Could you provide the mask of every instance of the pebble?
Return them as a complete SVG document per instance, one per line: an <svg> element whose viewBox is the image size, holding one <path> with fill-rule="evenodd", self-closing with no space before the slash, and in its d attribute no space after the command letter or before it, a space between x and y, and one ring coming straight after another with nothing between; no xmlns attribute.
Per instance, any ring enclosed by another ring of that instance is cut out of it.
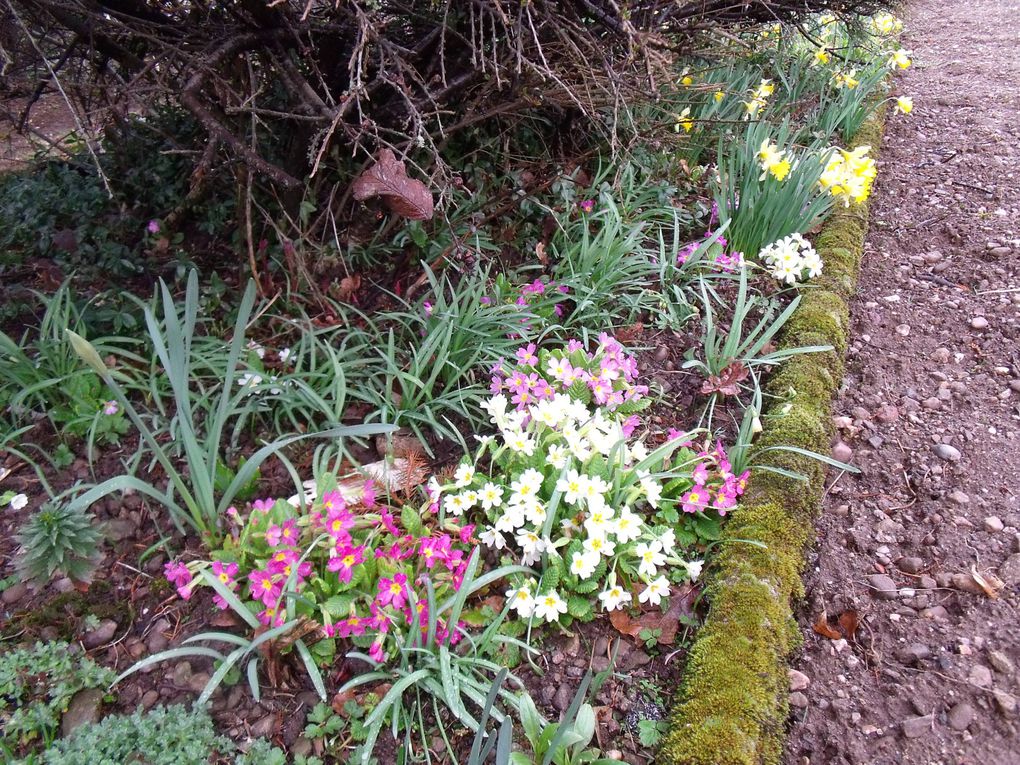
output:
<svg viewBox="0 0 1020 765"><path fill-rule="evenodd" d="M989 688L992 684L992 671L987 667L981 664L977 664L972 667L968 676L968 680L972 684L982 688Z"/></svg>
<svg viewBox="0 0 1020 765"><path fill-rule="evenodd" d="M568 685L561 685L556 691L553 698L553 706L562 713L568 709L572 700L574 694Z"/></svg>
<svg viewBox="0 0 1020 765"><path fill-rule="evenodd" d="M798 691L790 694L789 700L790 706L803 709L807 707L809 703L807 696L803 693Z"/></svg>
<svg viewBox="0 0 1020 765"><path fill-rule="evenodd" d="M832 452L831 452L833 459L842 462L849 462L853 454L853 450L845 443L839 440L832 448Z"/></svg>
<svg viewBox="0 0 1020 765"><path fill-rule="evenodd" d="M950 709L947 716L949 725L953 730L960 731L966 730L973 721L975 717L975 710L968 702L959 702Z"/></svg>
<svg viewBox="0 0 1020 765"><path fill-rule="evenodd" d="M994 650L989 652L988 657L990 663L996 671L1008 676L1012 676L1015 671L1015 666L1006 654L1000 651Z"/></svg>
<svg viewBox="0 0 1020 765"><path fill-rule="evenodd" d="M915 643L907 646L896 651L895 656L897 660L906 665L912 665L931 656L931 651L928 646L920 643Z"/></svg>
<svg viewBox="0 0 1020 765"><path fill-rule="evenodd" d="M921 617L926 619L941 620L948 618L948 611L942 606L935 606L921 610Z"/></svg>
<svg viewBox="0 0 1020 765"><path fill-rule="evenodd" d="M961 452L956 448L948 444L942 443L934 445L933 450L936 456L945 461L958 462L962 457Z"/></svg>
<svg viewBox="0 0 1020 765"><path fill-rule="evenodd" d="M989 516L984 519L984 528L990 533L996 533L1002 531L1004 527L1003 521L998 516Z"/></svg>
<svg viewBox="0 0 1020 765"><path fill-rule="evenodd" d="M141 698L140 703L144 709L150 709L159 699L159 693L155 690L150 690L145 692Z"/></svg>
<svg viewBox="0 0 1020 765"><path fill-rule="evenodd" d="M890 600L895 599L898 595L898 589L896 584L892 578L883 574L874 574L868 576L869 587L871 588L873 596L879 599Z"/></svg>
<svg viewBox="0 0 1020 765"><path fill-rule="evenodd" d="M67 711L63 715L61 723L62 735L67 736L77 728L84 725L93 725L98 723L104 696L104 691L100 689L86 689L77 692L70 701Z"/></svg>
<svg viewBox="0 0 1020 765"><path fill-rule="evenodd" d="M953 490L948 496L950 501L959 506L967 505L970 501L969 495L959 490Z"/></svg>
<svg viewBox="0 0 1020 765"><path fill-rule="evenodd" d="M905 720L901 724L903 733L906 738L919 738L930 731L934 722L934 718L932 714L922 716Z"/></svg>
<svg viewBox="0 0 1020 765"><path fill-rule="evenodd" d="M978 316L971 319L970 325L973 329L980 330L986 329L988 326L988 322L986 318L981 316Z"/></svg>
<svg viewBox="0 0 1020 765"><path fill-rule="evenodd" d="M900 324L894 329L898 334L904 337L908 336L910 333L910 326L906 324Z"/></svg>
<svg viewBox="0 0 1020 765"><path fill-rule="evenodd" d="M951 583L953 588L965 592L976 595L984 595L985 593L981 586L977 583L971 575L963 572L952 575Z"/></svg>
<svg viewBox="0 0 1020 765"><path fill-rule="evenodd" d="M86 633L82 639L82 643L86 649L93 649L108 642L113 639L118 627L117 622L108 619L100 622L96 629Z"/></svg>
<svg viewBox="0 0 1020 765"><path fill-rule="evenodd" d="M4 590L0 598L5 605L10 605L19 601L28 591L28 585L24 582L16 582Z"/></svg>
<svg viewBox="0 0 1020 765"><path fill-rule="evenodd" d="M924 561L919 557L906 557L898 559L896 566L903 572L913 574L918 574L924 566Z"/></svg>
<svg viewBox="0 0 1020 765"><path fill-rule="evenodd" d="M1003 581L1006 586L1013 586L1020 585L1020 553L1014 553L1005 561L998 571L998 577Z"/></svg>
<svg viewBox="0 0 1020 765"><path fill-rule="evenodd" d="M1011 718L1015 716L1017 709L1017 700L1013 695L1000 689L994 689L992 691L996 706L1001 714L1006 717Z"/></svg>
<svg viewBox="0 0 1020 765"><path fill-rule="evenodd" d="M794 669L788 670L789 687L791 691L800 691L806 689L810 684L810 678L804 673Z"/></svg>

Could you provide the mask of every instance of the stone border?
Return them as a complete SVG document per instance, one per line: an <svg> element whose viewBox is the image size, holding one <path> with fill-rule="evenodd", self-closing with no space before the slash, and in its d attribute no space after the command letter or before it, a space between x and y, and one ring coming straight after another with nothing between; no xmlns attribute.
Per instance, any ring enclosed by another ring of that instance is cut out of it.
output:
<svg viewBox="0 0 1020 765"><path fill-rule="evenodd" d="M758 473L742 503L724 527L721 548L712 564L706 594L710 605L708 616L692 647L657 761L661 765L761 765L781 762L788 714L788 658L801 639L790 601L803 595L801 573L808 545L814 541L814 520L820 512L826 467L819 461L787 453L770 453L768 463L808 476L808 484L771 473ZM831 436L831 409L841 383L849 330L849 302L855 291L868 224L868 203L835 211L816 238L815 246L824 261L824 275L815 279L782 333L780 347L832 345L832 352L797 356L784 363L768 382L768 391L776 398L767 412L757 446L789 445L828 455ZM876 157L887 111L883 104L859 129L849 148L869 145ZM744 543L740 540L758 540L765 548Z"/></svg>

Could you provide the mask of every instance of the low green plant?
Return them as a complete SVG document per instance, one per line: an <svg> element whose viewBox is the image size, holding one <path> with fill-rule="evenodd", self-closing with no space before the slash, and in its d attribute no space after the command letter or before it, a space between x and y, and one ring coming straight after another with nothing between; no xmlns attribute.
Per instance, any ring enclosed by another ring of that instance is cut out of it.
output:
<svg viewBox="0 0 1020 765"><path fill-rule="evenodd" d="M27 754L40 744L45 749L51 745L59 729L61 718L75 694L84 689L105 688L113 681L114 673L80 654L75 647L61 642L39 643L33 646L17 647L0 653L0 749L8 762L15 760L18 753Z"/></svg>
<svg viewBox="0 0 1020 765"><path fill-rule="evenodd" d="M17 536L21 549L17 564L20 573L26 578L41 584L47 582L56 571L78 582L89 582L100 558L98 548L104 536L96 526L95 518L80 508L58 501L50 501L36 512L23 524Z"/></svg>
<svg viewBox="0 0 1020 765"><path fill-rule="evenodd" d="M655 720L643 719L638 722L638 740L642 747L653 749L657 747L661 739L668 730L669 726L668 721L662 720Z"/></svg>
<svg viewBox="0 0 1020 765"><path fill-rule="evenodd" d="M312 436L343 438L390 432L392 425L339 426L323 432L278 437L232 467L223 456L223 439L237 419L250 416L249 387L240 376L240 358L246 347L245 331L253 314L255 286L250 280L241 301L227 355L222 383L213 391L198 392L192 389L197 361L192 352L199 300L198 274L194 270L189 273L183 309L179 310L167 285L161 281L163 322L147 306L145 317L151 341L173 392L175 440L182 444L187 468L181 470L172 458L171 448L160 440L129 400L121 383L122 372L108 367L93 345L72 330L65 331L71 346L108 386L116 402L132 422L153 457L170 479L165 490L130 473L112 478L74 498L74 505L84 507L113 492L132 489L152 498L168 509L172 521L181 532L189 526L213 542L219 539L224 512L255 479L262 464L272 456L281 460L295 479L295 486L300 490L300 481L282 452L285 447Z"/></svg>
<svg viewBox="0 0 1020 765"><path fill-rule="evenodd" d="M133 762L143 762L149 765L203 765L211 761L224 762L223 758L233 756L233 765L285 765L287 759L283 752L258 738L246 752L240 752L233 741L217 733L207 710L199 705L190 710L181 705L167 707L157 707L148 711L138 710L132 714L108 716L99 723L79 727L70 737L56 741L41 758L41 765L121 765ZM303 760L308 765L312 765L312 760Z"/></svg>

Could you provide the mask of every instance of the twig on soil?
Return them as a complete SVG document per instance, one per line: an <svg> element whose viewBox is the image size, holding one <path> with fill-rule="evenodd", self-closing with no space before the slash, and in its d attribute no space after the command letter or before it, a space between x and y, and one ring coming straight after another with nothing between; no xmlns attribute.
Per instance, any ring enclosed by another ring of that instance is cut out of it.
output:
<svg viewBox="0 0 1020 765"><path fill-rule="evenodd" d="M961 181L954 179L950 181L954 185L960 186L979 191L990 195L994 195L994 192L986 188Z"/></svg>
<svg viewBox="0 0 1020 765"><path fill-rule="evenodd" d="M996 294L1011 293L1020 292L1020 287L1013 287L1011 288L1000 289L986 290L976 291L975 294L979 295L992 294Z"/></svg>

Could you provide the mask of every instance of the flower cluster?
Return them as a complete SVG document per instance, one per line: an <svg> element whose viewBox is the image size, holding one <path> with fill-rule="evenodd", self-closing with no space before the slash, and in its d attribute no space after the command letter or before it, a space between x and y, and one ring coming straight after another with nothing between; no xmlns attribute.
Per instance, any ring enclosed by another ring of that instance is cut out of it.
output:
<svg viewBox="0 0 1020 765"><path fill-rule="evenodd" d="M838 71L833 74L833 83L836 88L844 88L851 90L857 87L860 83L856 76L858 71L853 68L843 71Z"/></svg>
<svg viewBox="0 0 1020 765"><path fill-rule="evenodd" d="M644 398L648 391L648 386L635 384L638 363L615 339L602 332L596 351L588 353L580 341L570 340L565 348L553 352L543 351L540 358L534 342L516 351L514 367L509 367L502 361L492 368L490 391L493 395L505 393L521 415L505 419L497 424L517 450L530 454L537 446L525 437L521 428L530 406L544 404L545 410L551 408L551 403L564 393L584 405L592 401L608 410L627 417L622 426L628 435L638 423L636 412L646 407L649 402Z"/></svg>
<svg viewBox="0 0 1020 765"><path fill-rule="evenodd" d="M821 187L833 196L843 201L845 206L849 206L851 201L862 202L868 198L877 170L874 160L868 156L870 146L862 146L850 151L835 148L830 155L819 181Z"/></svg>
<svg viewBox="0 0 1020 765"><path fill-rule="evenodd" d="M757 117L759 113L767 104L768 100L774 92L775 86L770 79L762 79L758 87L752 92L749 100L744 102L745 110L744 118L749 119Z"/></svg>
<svg viewBox="0 0 1020 765"><path fill-rule="evenodd" d="M499 389L484 406L501 436L485 440L473 462L460 464L451 483L429 487L442 518L478 516L481 543L526 566L542 565L541 587L535 578L517 582L506 595L518 616L552 621L591 617L593 592L606 611L623 607L634 599L657 606L669 593L669 581L695 577L701 562L686 562L680 555L673 520L681 513L722 515L735 505L746 484L747 475L735 476L721 446L695 454L683 434L671 432L672 440L651 452L619 415L628 402L626 394L614 413L588 386L574 381L541 398L513 402ZM559 382L566 362L574 369L594 363L618 372L629 385L636 372L616 341L603 334L596 354L586 354L580 349L536 354L532 346L522 349L526 364L545 370ZM492 468L485 474L476 467L488 451Z"/></svg>
<svg viewBox="0 0 1020 765"><path fill-rule="evenodd" d="M777 145L766 138L762 142L759 149L758 157L762 170L759 180L763 181L770 175L778 181L782 181L788 176L791 169L791 162L785 156L786 152L779 149Z"/></svg>
<svg viewBox="0 0 1020 765"><path fill-rule="evenodd" d="M373 659L384 661L388 636L397 642L408 629L427 631L429 620L426 578L438 602L461 587L473 546L472 526L425 527L416 509L396 520L391 508L376 503L374 487L368 481L356 494L345 493L334 487L317 492L317 500L304 510L289 501L257 500L246 518L233 507L228 512L233 530L223 549L213 553L211 561L169 562L164 573L183 599L190 598L196 586L208 583L209 576L242 599L264 625L278 626L298 617L318 624L326 639L347 638L366 644ZM438 617L436 639L453 645L462 638L464 624L447 625ZM212 600L221 609L230 607L218 592Z"/></svg>
<svg viewBox="0 0 1020 765"><path fill-rule="evenodd" d="M721 236L709 245L706 260L723 272L730 273L738 271L744 263L742 253L738 252L729 253L726 249L728 242ZM710 230L705 233L703 242L690 242L679 249L677 256L677 265L685 265L704 243L712 237L714 232Z"/></svg>
<svg viewBox="0 0 1020 765"><path fill-rule="evenodd" d="M774 278L792 285L803 279L814 278L822 273L823 263L817 252L807 240L800 233L794 233L768 245L760 252L759 257Z"/></svg>
<svg viewBox="0 0 1020 765"><path fill-rule="evenodd" d="M874 31L880 35L887 36L897 34L903 29L902 21L892 14L885 12L872 16L871 25Z"/></svg>
<svg viewBox="0 0 1020 765"><path fill-rule="evenodd" d="M889 60L889 64L890 68L894 68L907 69L911 64L911 60L909 56L909 52L901 48L891 52Z"/></svg>

